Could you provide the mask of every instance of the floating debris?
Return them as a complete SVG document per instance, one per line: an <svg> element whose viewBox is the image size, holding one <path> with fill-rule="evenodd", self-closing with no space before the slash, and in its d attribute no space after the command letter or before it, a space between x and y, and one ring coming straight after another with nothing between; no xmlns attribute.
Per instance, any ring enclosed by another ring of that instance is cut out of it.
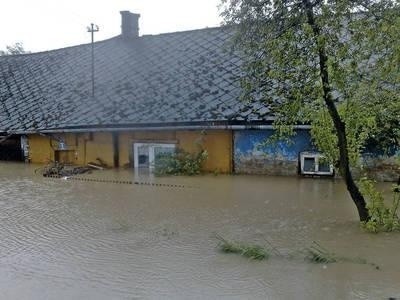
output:
<svg viewBox="0 0 400 300"><path fill-rule="evenodd" d="M36 170L35 172L40 171L44 177L50 177L67 178L71 176L87 173L93 170L89 167L81 166L67 166L61 163L56 162L52 162L44 167Z"/></svg>
<svg viewBox="0 0 400 300"><path fill-rule="evenodd" d="M101 158L96 158L96 161L98 162L89 162L87 165L92 168L95 169L102 170L106 169L110 169L110 167L106 164L108 163L104 162Z"/></svg>

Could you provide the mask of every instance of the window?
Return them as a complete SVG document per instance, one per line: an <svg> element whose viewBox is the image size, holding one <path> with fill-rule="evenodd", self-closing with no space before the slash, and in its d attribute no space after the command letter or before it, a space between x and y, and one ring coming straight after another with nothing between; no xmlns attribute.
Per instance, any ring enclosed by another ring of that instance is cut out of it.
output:
<svg viewBox="0 0 400 300"><path fill-rule="evenodd" d="M304 152L300 153L300 170L301 174L306 175L330 175L330 176L334 175L334 172L333 167L330 163L326 161L325 157L321 154L319 153L307 152Z"/></svg>
<svg viewBox="0 0 400 300"><path fill-rule="evenodd" d="M137 169L150 170L154 169L154 165L156 161L157 155L167 153L171 153L175 152L175 144L161 143L133 143L134 164L134 168Z"/></svg>

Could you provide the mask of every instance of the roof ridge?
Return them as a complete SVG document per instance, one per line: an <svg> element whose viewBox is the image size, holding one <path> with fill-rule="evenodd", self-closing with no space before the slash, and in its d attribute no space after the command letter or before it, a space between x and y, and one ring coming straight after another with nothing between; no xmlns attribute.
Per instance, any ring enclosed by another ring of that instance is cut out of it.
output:
<svg viewBox="0 0 400 300"><path fill-rule="evenodd" d="M154 34L146 34L139 37L139 38L146 37L156 37L160 36L177 34L181 34L199 31L210 31L228 28L229 27L231 27L231 25L219 25L221 26L216 26L201 28L186 30L179 31L169 32Z"/></svg>
<svg viewBox="0 0 400 300"><path fill-rule="evenodd" d="M195 29L170 32L155 34L146 34L130 40L129 41L141 40L143 38L154 38L171 35L182 34L194 32L205 31L211 31L225 29L230 27L233 25L220 25L222 26L217 26ZM0 56L0 59L10 59L18 57L23 57L39 55L56 52L79 47L86 46L90 45L92 43L82 43L84 44L79 44L60 48L41 51L37 52L8 55ZM113 40L122 39L122 35L117 35L100 41L96 41L94 44L101 44Z"/></svg>
<svg viewBox="0 0 400 300"><path fill-rule="evenodd" d="M18 54L6 55L0 55L0 59L9 59L19 57L26 57L30 56L41 55L54 52L62 51L67 49L78 48L76 47L88 46L92 44L90 43L82 43L84 44L80 44L69 46L68 46L61 48L47 50L36 52L31 52ZM94 42L94 44L101 44L115 39L119 39L122 35L118 35L110 38L99 41Z"/></svg>

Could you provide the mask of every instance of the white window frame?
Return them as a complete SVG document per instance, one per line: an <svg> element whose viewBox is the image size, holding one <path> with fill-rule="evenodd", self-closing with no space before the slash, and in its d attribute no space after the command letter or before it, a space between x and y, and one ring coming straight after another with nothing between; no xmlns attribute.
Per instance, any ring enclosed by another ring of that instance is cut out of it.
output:
<svg viewBox="0 0 400 300"><path fill-rule="evenodd" d="M134 142L133 145L134 166L135 169L139 169L139 167L138 148L142 146L146 146L149 147L149 169L152 170L154 169L155 153L154 148L159 147L170 148L175 150L176 148L176 144L169 143L165 143L141 142L137 142L139 143Z"/></svg>
<svg viewBox="0 0 400 300"><path fill-rule="evenodd" d="M330 164L328 172L319 170L319 160L324 158L323 154L317 153L307 152L304 152L300 153L300 166L301 174L306 175L328 175L332 176L334 173L334 169L332 164ZM304 164L305 158L313 158L315 163L314 164L314 171L305 171L304 168Z"/></svg>

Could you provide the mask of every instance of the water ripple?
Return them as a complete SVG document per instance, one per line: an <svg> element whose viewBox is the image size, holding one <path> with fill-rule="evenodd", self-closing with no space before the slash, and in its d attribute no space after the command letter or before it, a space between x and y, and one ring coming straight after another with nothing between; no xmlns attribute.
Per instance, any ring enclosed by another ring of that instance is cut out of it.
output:
<svg viewBox="0 0 400 300"><path fill-rule="evenodd" d="M392 260L400 246L400 237L366 236L359 231L352 205L348 205L343 186L329 181L319 181L276 178L228 176L161 179L165 182L198 187L190 190L45 179L33 173L34 167L21 164L0 164L0 289L7 298L31 298L42 299L40 289L33 289L31 282L49 292L49 298L79 298L106 299L164 298L185 299L233 298L240 299L311 299L382 298L398 293L396 280L400 273L400 263ZM362 255L369 260L375 259L377 252L386 254L377 262L389 271L379 273L380 288L377 284L377 273L367 266L346 264L324 268L318 265L309 265L301 260L272 259L264 262L253 262L238 256L219 253L216 248L218 242L212 235L216 232L230 239L266 245L267 239L285 254L302 247L315 240L352 256ZM116 179L125 176L120 172L115 172ZM113 176L113 171L109 171L105 176Z"/></svg>

